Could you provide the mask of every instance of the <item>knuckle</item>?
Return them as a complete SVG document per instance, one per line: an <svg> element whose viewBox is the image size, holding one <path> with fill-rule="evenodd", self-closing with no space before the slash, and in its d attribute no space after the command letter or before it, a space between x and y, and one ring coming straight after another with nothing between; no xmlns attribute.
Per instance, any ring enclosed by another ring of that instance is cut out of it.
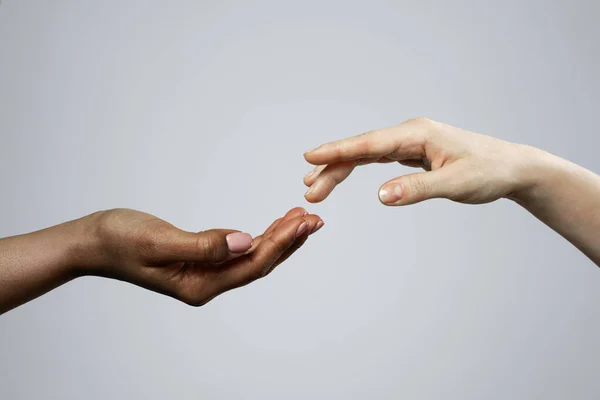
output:
<svg viewBox="0 0 600 400"><path fill-rule="evenodd" d="M268 267L261 263L257 262L253 263L252 263L248 270L246 281L246 284L248 284L262 278L267 274Z"/></svg>
<svg viewBox="0 0 600 400"><path fill-rule="evenodd" d="M342 152L343 152L341 145L339 143L329 144L328 148L334 156L338 158L342 156Z"/></svg>
<svg viewBox="0 0 600 400"><path fill-rule="evenodd" d="M324 185L320 187L326 186L330 186L334 187L338 185L340 182L339 174L329 174L321 178L324 184Z"/></svg>
<svg viewBox="0 0 600 400"><path fill-rule="evenodd" d="M361 157L365 157L371 154L373 147L372 142L370 138L364 138L359 144L359 154Z"/></svg>
<svg viewBox="0 0 600 400"><path fill-rule="evenodd" d="M192 307L200 307L204 305L205 303L205 301L201 298L193 298L189 299L186 299L184 302L188 305Z"/></svg>
<svg viewBox="0 0 600 400"><path fill-rule="evenodd" d="M416 177L411 177L409 180L409 188L410 194L413 198L418 199L419 199L423 198L426 194L428 190L426 183L422 180Z"/></svg>
<svg viewBox="0 0 600 400"><path fill-rule="evenodd" d="M178 294L177 298L181 301L190 306L195 307L200 307L204 305L209 301L210 301L211 297L206 296L205 294L199 293L197 291L187 290L183 290Z"/></svg>
<svg viewBox="0 0 600 400"><path fill-rule="evenodd" d="M271 267L270 265L263 265L258 267L253 277L254 279L252 280L256 280L261 279L267 276L270 271Z"/></svg>
<svg viewBox="0 0 600 400"><path fill-rule="evenodd" d="M209 299L200 298L196 298L189 302L187 302L188 305L192 307L196 307L196 308L204 306L207 302L208 304Z"/></svg>
<svg viewBox="0 0 600 400"><path fill-rule="evenodd" d="M424 117L418 117L407 120L407 124L412 125L419 128L423 133L430 134L437 131L440 125L440 124L436 122L431 119Z"/></svg>
<svg viewBox="0 0 600 400"><path fill-rule="evenodd" d="M281 254L286 249L290 246L290 245L291 244L281 240L282 241L276 241L271 238L267 238L266 240L268 241L274 250L273 253Z"/></svg>
<svg viewBox="0 0 600 400"><path fill-rule="evenodd" d="M277 258L281 257L286 251L288 251L291 246L298 241L298 238L294 235L291 239L284 241L280 241L277 247ZM304 222L309 222L306 220L304 220Z"/></svg>
<svg viewBox="0 0 600 400"><path fill-rule="evenodd" d="M290 247L290 244L282 241L276 241L270 238L265 239L269 244L271 248L271 256L266 259L262 260L256 260L252 262L249 268L248 275L248 281L251 282L262 278L269 274L275 264L277 259Z"/></svg>
<svg viewBox="0 0 600 400"><path fill-rule="evenodd" d="M419 135L424 139L423 147L426 147L427 143L434 140L440 132L440 128L441 124L431 119L424 117L418 117L407 120L407 125L414 126L416 130L420 132Z"/></svg>
<svg viewBox="0 0 600 400"><path fill-rule="evenodd" d="M259 277L256 279L260 279L264 278L270 274L276 267L277 263L275 262L271 263L267 264L269 265L265 265L260 269L259 270Z"/></svg>
<svg viewBox="0 0 600 400"><path fill-rule="evenodd" d="M356 142L358 146L362 149L367 149L371 142L374 138L375 137L381 133L381 131L379 130L370 130L372 131L365 132L361 134L356 137Z"/></svg>
<svg viewBox="0 0 600 400"><path fill-rule="evenodd" d="M216 260L218 255L217 252L217 241L215 237L209 232L202 232L198 237L196 244L197 251L199 256L204 259L209 261L212 260Z"/></svg>
<svg viewBox="0 0 600 400"><path fill-rule="evenodd" d="M412 118L407 121L408 123L422 125L429 125L433 123L434 122L430 119L425 117L414 117L416 118Z"/></svg>

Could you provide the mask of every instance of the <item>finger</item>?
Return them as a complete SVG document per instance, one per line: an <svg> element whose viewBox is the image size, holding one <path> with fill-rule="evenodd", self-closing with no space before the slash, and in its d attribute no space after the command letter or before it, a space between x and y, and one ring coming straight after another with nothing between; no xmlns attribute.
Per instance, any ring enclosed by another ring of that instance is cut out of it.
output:
<svg viewBox="0 0 600 400"><path fill-rule="evenodd" d="M377 130L371 132L337 141L324 144L304 154L306 160L310 163L316 165L330 164L363 158L367 158L380 157L390 153L395 149L395 140L394 135L390 135L388 130Z"/></svg>
<svg viewBox="0 0 600 400"><path fill-rule="evenodd" d="M334 164L330 165L321 165L316 167L308 174L304 178L304 184L309 187L313 185L316 180L321 176L321 172ZM395 160L391 160L384 157L376 157L378 158L361 159L355 160L355 165L357 166L361 165L365 165L377 162L378 163L384 163L395 162Z"/></svg>
<svg viewBox="0 0 600 400"><path fill-rule="evenodd" d="M297 237L305 233L309 226L308 222L302 217L298 217L280 224L270 237L262 240L260 244L253 253L234 261L225 269L215 276L214 287L217 294L249 283L264 276L270 271L277 261L294 243Z"/></svg>
<svg viewBox="0 0 600 400"><path fill-rule="evenodd" d="M286 250L283 253L274 263L267 273L268 274L279 265L289 258L293 254L306 242L309 236L315 233L324 226L324 221L317 215L310 214L303 216L305 220L308 224L308 228L306 228L304 232L297 236L292 245ZM201 303L204 304L216 297L223 292L231 289L235 287L241 286L244 284L238 284L228 287L226 281L228 280L222 278L224 270L217 275L221 275L220 280L213 287L210 297Z"/></svg>
<svg viewBox="0 0 600 400"><path fill-rule="evenodd" d="M397 126L373 131L357 136L325 144L304 154L305 158L309 163L316 165L330 164L339 162L364 158L374 158L386 156L392 154L402 157L413 156L423 156L423 148L432 126L426 119L416 119L407 121Z"/></svg>
<svg viewBox="0 0 600 400"><path fill-rule="evenodd" d="M297 238L292 246L283 253L281 257L277 260L273 266L270 271L271 272L278 266L285 261L292 255L307 241L309 236L315 233L323 227L324 223L322 219L317 215L310 215L305 218L309 224L309 228L301 236Z"/></svg>
<svg viewBox="0 0 600 400"><path fill-rule="evenodd" d="M303 216L308 214L308 212L302 207L296 207L291 209L287 212L283 218L283 220L288 220L294 218Z"/></svg>
<svg viewBox="0 0 600 400"><path fill-rule="evenodd" d="M327 167L327 165L319 165L316 167L304 177L303 181L306 186L311 186L317 178L321 172L321 171Z"/></svg>
<svg viewBox="0 0 600 400"><path fill-rule="evenodd" d="M293 243L291 247L286 250L278 259L270 269L268 273L272 272L274 269L288 258L298 249L305 243L309 236L315 233L323 227L324 223L321 217L315 214L310 214L303 216L304 220L308 223L308 227L301 233L297 232L297 236Z"/></svg>
<svg viewBox="0 0 600 400"><path fill-rule="evenodd" d="M325 224L325 223L321 217L315 214L310 215L313 216L317 218L317 219L314 224L314 225L309 221L310 226L308 230L309 234L307 235L312 235L314 234L322 228Z"/></svg>
<svg viewBox="0 0 600 400"><path fill-rule="evenodd" d="M267 228L263 234L259 236L254 238L252 247L247 253L251 252L259 245L263 238L268 237L277 227L281 222L286 221L293 218L300 217L307 215L308 213L304 208L300 207L296 207L288 211L284 217L280 218L275 221Z"/></svg>
<svg viewBox="0 0 600 400"><path fill-rule="evenodd" d="M339 184L347 178L352 172L356 166L362 166L374 163L384 163L395 162L395 160L388 159L387 157L378 157L374 158L368 158L331 164L319 167L325 167L318 173L305 180L305 184L310 183L308 191L304 194L307 201L314 203L324 200L335 188Z"/></svg>
<svg viewBox="0 0 600 400"><path fill-rule="evenodd" d="M453 190L457 190L458 179L462 179L460 172L455 170L452 165L432 171L417 173L402 176L391 180L383 184L379 191L379 197L381 202L385 205L392 206L407 205L417 203L429 199L447 197L451 196Z"/></svg>
<svg viewBox="0 0 600 400"><path fill-rule="evenodd" d="M268 235L274 231L281 222L285 220L285 217L281 217L274 221L265 231L260 237L264 237L264 236Z"/></svg>
<svg viewBox="0 0 600 400"><path fill-rule="evenodd" d="M305 194L306 200L312 203L319 202L323 200L333 191L336 186L348 177L357 165L356 161L347 161L328 165L326 168L324 168L315 181Z"/></svg>
<svg viewBox="0 0 600 400"><path fill-rule="evenodd" d="M161 257L164 260L171 260L195 262L210 264L217 264L242 255L252 246L252 235L234 230L216 229L196 233L182 231L178 230L169 235L162 246Z"/></svg>
<svg viewBox="0 0 600 400"><path fill-rule="evenodd" d="M251 248L246 252L246 254L250 254L251 253L258 247L261 242L265 237L269 237L270 235L284 219L285 218L279 218L261 235L258 236L253 239L253 244Z"/></svg>

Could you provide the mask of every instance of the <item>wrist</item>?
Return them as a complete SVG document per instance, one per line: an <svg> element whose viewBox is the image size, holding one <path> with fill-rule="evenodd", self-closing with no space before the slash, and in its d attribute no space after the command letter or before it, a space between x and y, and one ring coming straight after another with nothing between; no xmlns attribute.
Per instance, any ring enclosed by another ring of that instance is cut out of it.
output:
<svg viewBox="0 0 600 400"><path fill-rule="evenodd" d="M69 232L69 248L68 267L70 271L75 277L96 274L98 267L102 264L100 260L102 252L102 246L101 241L97 232L97 220L102 212L98 212L66 223L66 228Z"/></svg>
<svg viewBox="0 0 600 400"><path fill-rule="evenodd" d="M554 184L557 180L557 175L565 170L565 160L539 149L530 146L522 145L517 145L519 149L517 162L519 166L518 171L518 183L516 188L506 197L524 206L539 202L544 193L548 191L550 185Z"/></svg>

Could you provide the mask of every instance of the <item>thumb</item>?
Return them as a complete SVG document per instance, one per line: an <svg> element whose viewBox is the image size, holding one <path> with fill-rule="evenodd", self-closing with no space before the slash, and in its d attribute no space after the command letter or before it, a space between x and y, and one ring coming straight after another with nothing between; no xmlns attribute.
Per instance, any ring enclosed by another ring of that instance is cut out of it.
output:
<svg viewBox="0 0 600 400"><path fill-rule="evenodd" d="M226 261L235 257L243 254L251 248L253 239L250 234L233 230L219 229L214 229L196 233L177 230L169 239L168 252L170 257L174 260L201 262L215 264Z"/></svg>
<svg viewBox="0 0 600 400"><path fill-rule="evenodd" d="M391 180L383 184L379 191L379 199L385 205L392 206L409 205L433 198L448 197L451 186L452 171L448 168L441 168L433 171L424 172L405 175Z"/></svg>

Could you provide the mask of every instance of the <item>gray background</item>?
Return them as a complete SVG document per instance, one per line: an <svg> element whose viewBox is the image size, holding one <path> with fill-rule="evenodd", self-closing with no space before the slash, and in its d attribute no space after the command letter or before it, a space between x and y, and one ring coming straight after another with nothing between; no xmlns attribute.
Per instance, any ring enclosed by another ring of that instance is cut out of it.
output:
<svg viewBox="0 0 600 400"><path fill-rule="evenodd" d="M153 213L185 229L234 228L258 233L288 208L304 204L302 177L309 169L301 153L321 143L422 116L510 140L539 146L598 172L599 4L593 1L301 1L3 1L0 5L0 237L24 233L105 208L130 207ZM300 252L263 281L219 297L204 308L195 309L124 283L94 278L78 280L0 317L0 399L104 399L108 398L383 399L591 399L600 396L598 361L600 357L600 276L597 268L573 247L509 200L483 206L466 206L438 200L406 208L386 209L376 199L379 184L408 170L388 165L361 168L323 204L308 207L328 223Z"/></svg>

